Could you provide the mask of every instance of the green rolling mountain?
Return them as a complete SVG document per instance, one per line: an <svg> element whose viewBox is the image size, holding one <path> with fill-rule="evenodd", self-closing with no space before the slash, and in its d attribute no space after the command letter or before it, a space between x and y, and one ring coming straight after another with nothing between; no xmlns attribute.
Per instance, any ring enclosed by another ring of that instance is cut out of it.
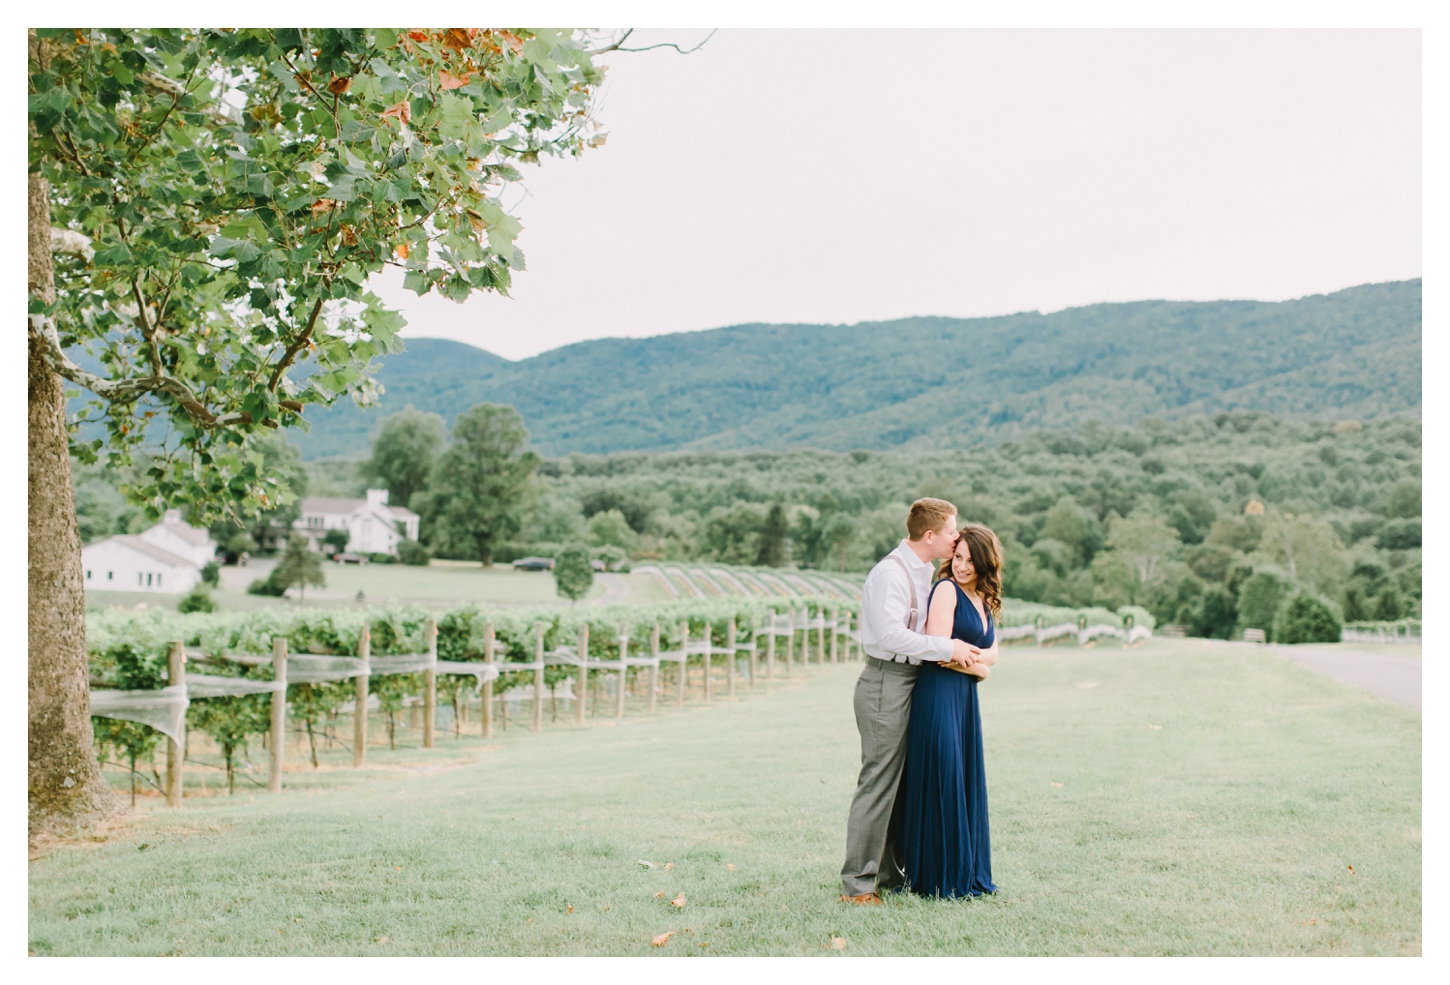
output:
<svg viewBox="0 0 1450 985"><path fill-rule="evenodd" d="M408 339L406 352L389 358L378 377L386 389L380 406L363 411L350 404L308 412L311 431L290 433L307 458L365 455L377 419L408 404L441 414L450 425L458 413L483 400L518 407L540 453L787 448L928 450L1006 441L1042 428L1067 427L1092 418L1124 425L1150 414L1166 418L1244 408L1303 418L1368 418L1419 412L1421 404L1421 280L1374 284L1278 303L1248 301L1119 303L988 318L917 317L851 325L746 325L638 339L602 339L575 344L514 362L462 343L424 338Z"/></svg>

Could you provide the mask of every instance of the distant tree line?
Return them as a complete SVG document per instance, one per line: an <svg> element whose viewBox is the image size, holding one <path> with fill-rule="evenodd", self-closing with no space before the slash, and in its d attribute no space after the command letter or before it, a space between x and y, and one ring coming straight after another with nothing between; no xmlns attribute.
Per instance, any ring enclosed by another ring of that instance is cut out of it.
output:
<svg viewBox="0 0 1450 985"><path fill-rule="evenodd" d="M843 453L811 451L580 455L544 460L527 450L528 431L513 408L483 403L460 415L450 433L441 417L409 407L379 423L368 460L302 463L280 437L266 447L280 468L311 494L357 496L368 485L388 487L391 501L421 514L421 538L435 556L505 561L528 554L556 555L573 544L609 560L699 560L863 572L901 540L908 503L922 495L942 496L958 504L962 519L984 522L996 529L1006 550L1006 592L1015 599L1058 605L1144 605L1160 622L1182 624L1194 635L1228 637L1253 626L1275 634L1275 619L1304 596L1336 620L1396 619L1421 615L1421 424L1416 418L1311 423L1248 411L1165 422L1150 417L1127 429L1094 422L990 448L919 455L866 451ZM110 506L102 476L78 481L77 503L93 535L128 516Z"/></svg>

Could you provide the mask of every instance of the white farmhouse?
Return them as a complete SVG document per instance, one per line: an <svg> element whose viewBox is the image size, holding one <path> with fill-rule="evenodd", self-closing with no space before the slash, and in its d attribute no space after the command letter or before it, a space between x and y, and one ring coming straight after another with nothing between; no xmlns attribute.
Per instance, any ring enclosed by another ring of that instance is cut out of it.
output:
<svg viewBox="0 0 1450 985"><path fill-rule="evenodd" d="M293 526L308 539L313 550L324 550L322 540L328 530L346 530L349 536L345 550L360 554L383 553L396 555L401 539L417 540L419 519L417 514L403 507L388 505L388 489L368 489L366 499L308 497L303 499L299 517Z"/></svg>
<svg viewBox="0 0 1450 985"><path fill-rule="evenodd" d="M82 552L85 588L93 590L132 591L178 594L188 592L201 581L201 566L211 561L217 546L205 530L194 528L182 521L178 511L172 510L167 512L162 522L137 535L115 535L85 546Z"/></svg>

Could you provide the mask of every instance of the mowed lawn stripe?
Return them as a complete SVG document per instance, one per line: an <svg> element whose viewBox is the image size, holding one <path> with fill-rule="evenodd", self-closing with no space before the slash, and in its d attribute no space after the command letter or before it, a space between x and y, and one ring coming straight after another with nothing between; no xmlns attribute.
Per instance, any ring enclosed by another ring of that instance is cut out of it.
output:
<svg viewBox="0 0 1450 985"><path fill-rule="evenodd" d="M878 908L849 908L836 901L846 812L860 753L850 702L858 665L829 668L803 680L619 725L552 727L538 736L516 727L489 742L442 740L440 750L397 754L420 771L323 772L303 791L188 800L184 811L145 811L101 843L61 846L31 864L30 948L38 954L1410 954L1420 953L1420 715L1264 652L1189 641L1154 641L1140 648L1012 647L982 689L997 895L950 902L905 897ZM470 761L427 774L461 751Z"/></svg>

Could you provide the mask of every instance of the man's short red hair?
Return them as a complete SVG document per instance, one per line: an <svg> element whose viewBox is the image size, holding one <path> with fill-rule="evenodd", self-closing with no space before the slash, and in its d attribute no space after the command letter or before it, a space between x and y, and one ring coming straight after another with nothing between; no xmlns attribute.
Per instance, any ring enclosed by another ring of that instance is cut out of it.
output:
<svg viewBox="0 0 1450 985"><path fill-rule="evenodd" d="M950 518L954 518L958 512L955 506L947 501L930 497L917 500L911 507L907 521L908 538L912 541L918 541L928 532L939 532Z"/></svg>

